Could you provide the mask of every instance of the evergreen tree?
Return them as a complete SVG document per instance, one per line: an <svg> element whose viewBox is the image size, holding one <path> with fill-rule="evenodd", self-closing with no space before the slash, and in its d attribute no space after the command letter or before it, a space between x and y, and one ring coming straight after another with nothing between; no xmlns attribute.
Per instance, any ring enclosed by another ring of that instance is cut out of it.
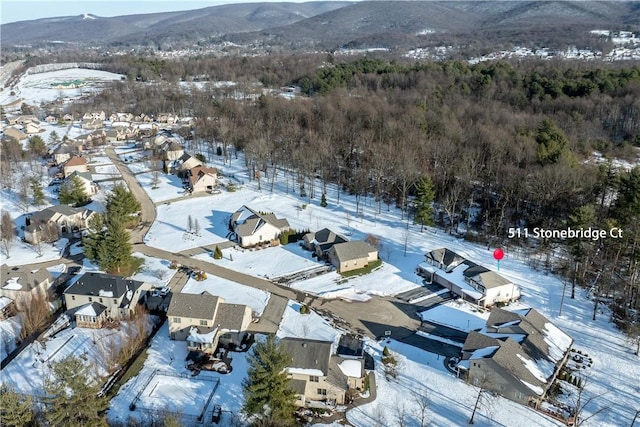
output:
<svg viewBox="0 0 640 427"><path fill-rule="evenodd" d="M49 426L68 426L72 425L79 426L108 426L102 414L108 407L108 399L96 396L99 389L94 378L90 374L90 368L83 363L80 359L73 356L69 356L61 360L50 362L51 377L45 379L44 386L45 397L44 401L47 408L44 412L44 416Z"/></svg>
<svg viewBox="0 0 640 427"><path fill-rule="evenodd" d="M125 185L118 184L113 187L112 192L107 197L106 204L106 208L109 218L113 218L121 221L126 226L130 225L133 222L137 221L135 214L141 210L141 204L129 190Z"/></svg>
<svg viewBox="0 0 640 427"><path fill-rule="evenodd" d="M269 335L265 341L257 342L252 353L248 358L249 365L247 377L242 383L245 400L243 411L249 416L255 416L259 419L273 425L285 426L294 424L295 392L289 388L288 376L285 370L292 358L277 344L275 336Z"/></svg>
<svg viewBox="0 0 640 427"><path fill-rule="evenodd" d="M627 173L621 175L618 188L618 195L613 209L615 217L622 223L628 223L640 220L640 166L638 166Z"/></svg>
<svg viewBox="0 0 640 427"><path fill-rule="evenodd" d="M49 136L48 140L49 144L54 145L60 141L60 140L59 136L55 130L49 134Z"/></svg>
<svg viewBox="0 0 640 427"><path fill-rule="evenodd" d="M214 252L214 256L213 254L214 259L221 259L223 258L223 254L220 248L216 245Z"/></svg>
<svg viewBox="0 0 640 427"><path fill-rule="evenodd" d="M429 176L425 175L416 183L416 210L415 219L421 226L421 231L423 231L425 225L433 225L433 209L432 204L435 197L435 192L433 184Z"/></svg>
<svg viewBox="0 0 640 427"><path fill-rule="evenodd" d="M82 179L76 175L73 175L71 179L61 186L59 196L59 200L61 204L66 204L73 205L77 206L86 204L88 202L89 198L85 191L85 188Z"/></svg>
<svg viewBox="0 0 640 427"><path fill-rule="evenodd" d="M41 182L35 179L31 179L31 187L33 198L33 205L35 206L39 206L45 203L44 202L45 197L41 183Z"/></svg>
<svg viewBox="0 0 640 427"><path fill-rule="evenodd" d="M326 194L323 193L321 197L320 207L327 207L327 203Z"/></svg>
<svg viewBox="0 0 640 427"><path fill-rule="evenodd" d="M558 128L551 118L547 118L542 121L537 130L535 139L538 144L537 152L539 164L545 165L556 163L567 147L567 138L563 132Z"/></svg>
<svg viewBox="0 0 640 427"><path fill-rule="evenodd" d="M122 267L128 265L132 260L132 248L127 231L118 219L113 219L108 216L97 214L92 217L89 223L88 232L83 239L84 252L88 259L99 264L102 269L110 271L120 272Z"/></svg>
<svg viewBox="0 0 640 427"><path fill-rule="evenodd" d="M32 400L30 396L24 396L16 392L5 384L0 387L0 420L2 425L8 427L21 427L33 425L34 419L34 409Z"/></svg>
<svg viewBox="0 0 640 427"><path fill-rule="evenodd" d="M46 146L44 140L39 135L35 135L30 138L28 144L29 151L33 154L39 156L45 153L46 149Z"/></svg>

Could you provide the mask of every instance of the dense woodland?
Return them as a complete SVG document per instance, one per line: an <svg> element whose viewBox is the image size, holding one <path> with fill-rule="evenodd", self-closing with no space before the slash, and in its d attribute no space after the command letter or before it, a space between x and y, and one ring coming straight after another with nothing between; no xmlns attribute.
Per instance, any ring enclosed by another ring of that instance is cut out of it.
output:
<svg viewBox="0 0 640 427"><path fill-rule="evenodd" d="M460 61L418 63L395 60L361 58L343 62L330 55L215 59L205 58L177 61L127 57L108 58L105 69L126 74L129 80L115 83L95 99L69 108L77 112L100 109L152 114L169 112L196 117L196 127L182 136L198 148L229 157L237 150L243 151L251 174L263 189L270 190L277 173L295 174L300 192L319 200L327 184L334 183L360 200L374 200L378 211L398 205L406 219L413 218L417 182L427 176L435 186L435 221L452 233L468 230L467 236L492 245L519 246L530 252L556 254L546 260L565 274L570 282L592 288L596 297L621 302L616 316L627 318L629 308L638 307L638 270L640 258L640 168L627 172L608 159L637 159L640 142L640 69L639 65L549 61L495 62L470 65ZM509 227L560 229L570 226L608 229L616 225L625 231L622 239L560 241L507 238ZM303 95L290 99L261 93L266 86L275 89L292 83L301 87ZM238 84L227 89L205 84L187 89L177 83L181 80L232 80ZM597 163L594 150L602 154Z"/></svg>

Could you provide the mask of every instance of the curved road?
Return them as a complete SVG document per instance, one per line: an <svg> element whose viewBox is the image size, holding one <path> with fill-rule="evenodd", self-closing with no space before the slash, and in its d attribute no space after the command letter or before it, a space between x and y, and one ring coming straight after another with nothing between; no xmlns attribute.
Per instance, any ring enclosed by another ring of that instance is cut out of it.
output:
<svg viewBox="0 0 640 427"><path fill-rule="evenodd" d="M371 300L365 303L323 299L310 296L300 291L278 285L266 280L223 267L216 264L192 258L180 253L175 253L148 246L144 242L144 237L155 220L156 216L155 205L136 179L133 173L120 159L112 148L108 147L105 152L120 172L129 189L141 203L141 224L130 232L134 250L149 256L170 260L174 259L187 266L204 271L209 274L249 286L267 291L276 296L305 303L325 316L330 317L340 326L351 331L366 334L374 338L381 336L390 331L393 338L398 339L408 338L418 329L420 323L415 314L394 299L374 296ZM269 305L278 305L278 311L285 306L279 299L271 297ZM270 319L270 323L279 323L279 319ZM263 316L267 315L268 306ZM175 290L179 292L181 287Z"/></svg>

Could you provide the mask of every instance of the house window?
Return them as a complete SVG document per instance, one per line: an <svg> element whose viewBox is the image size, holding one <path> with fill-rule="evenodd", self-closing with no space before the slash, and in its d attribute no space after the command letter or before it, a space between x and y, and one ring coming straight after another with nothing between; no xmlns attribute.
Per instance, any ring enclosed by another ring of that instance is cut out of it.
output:
<svg viewBox="0 0 640 427"><path fill-rule="evenodd" d="M317 390L317 394L325 396L327 395L327 390L325 389L318 388Z"/></svg>
<svg viewBox="0 0 640 427"><path fill-rule="evenodd" d="M88 301L91 302L93 301L92 297L88 297Z"/></svg>
<svg viewBox="0 0 640 427"><path fill-rule="evenodd" d="M200 326L207 326L207 320L200 320Z"/></svg>
<svg viewBox="0 0 640 427"><path fill-rule="evenodd" d="M117 299L113 299L113 304L117 304Z"/></svg>
<svg viewBox="0 0 640 427"><path fill-rule="evenodd" d="M102 303L103 303L103 298L99 298L99 302Z"/></svg>
<svg viewBox="0 0 640 427"><path fill-rule="evenodd" d="M310 376L309 381L314 382L319 382L319 377L317 376Z"/></svg>
<svg viewBox="0 0 640 427"><path fill-rule="evenodd" d="M181 318L177 317L174 317L173 319L173 323L181 323Z"/></svg>
<svg viewBox="0 0 640 427"><path fill-rule="evenodd" d="M520 400L524 400L525 399L525 395L521 392L520 391L516 391L514 394L516 399Z"/></svg>
<svg viewBox="0 0 640 427"><path fill-rule="evenodd" d="M75 295L72 295L71 298L72 301L75 301Z"/></svg>

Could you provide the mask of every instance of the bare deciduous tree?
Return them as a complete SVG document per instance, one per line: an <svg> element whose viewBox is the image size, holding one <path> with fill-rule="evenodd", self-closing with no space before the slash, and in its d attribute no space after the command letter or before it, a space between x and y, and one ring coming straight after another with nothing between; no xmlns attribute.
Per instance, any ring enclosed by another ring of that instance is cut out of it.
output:
<svg viewBox="0 0 640 427"><path fill-rule="evenodd" d="M492 381L492 375L483 369L479 374L473 377L472 384L477 388L477 392L472 413L468 423L473 425L476 412L480 409L488 410L491 406L491 404L494 399L494 395L488 388Z"/></svg>
<svg viewBox="0 0 640 427"><path fill-rule="evenodd" d="M52 315L49 306L49 298L45 291L37 291L34 293L30 293L18 300L16 304L18 311L22 312L23 316L23 327L21 333L21 337L24 338L30 335L44 326Z"/></svg>
<svg viewBox="0 0 640 427"><path fill-rule="evenodd" d="M10 249L13 242L15 238L15 225L12 218L8 211L2 210L1 214L0 223L0 235L2 242L2 247L5 254L8 259L10 256Z"/></svg>
<svg viewBox="0 0 640 427"><path fill-rule="evenodd" d="M415 390L413 393L413 399L417 406L417 408L415 411L415 415L419 422L420 427L425 427L427 424L427 412L429 404L429 400L427 391L424 387L420 390Z"/></svg>

